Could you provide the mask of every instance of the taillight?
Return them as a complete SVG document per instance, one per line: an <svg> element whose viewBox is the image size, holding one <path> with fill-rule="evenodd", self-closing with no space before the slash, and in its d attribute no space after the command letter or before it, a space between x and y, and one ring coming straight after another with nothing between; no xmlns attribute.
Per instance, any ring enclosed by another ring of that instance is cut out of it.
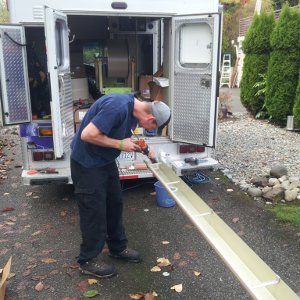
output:
<svg viewBox="0 0 300 300"><path fill-rule="evenodd" d="M205 147L203 146L191 144L183 144L179 146L179 152L180 154L189 153L196 153L196 152L200 153L205 152Z"/></svg>

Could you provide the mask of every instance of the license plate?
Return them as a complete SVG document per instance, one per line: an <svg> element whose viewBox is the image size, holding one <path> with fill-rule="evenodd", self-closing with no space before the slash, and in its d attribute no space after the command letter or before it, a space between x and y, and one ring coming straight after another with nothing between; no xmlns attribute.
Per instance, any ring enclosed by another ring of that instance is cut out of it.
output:
<svg viewBox="0 0 300 300"><path fill-rule="evenodd" d="M118 160L127 161L131 161L135 160L135 152L121 152L118 158Z"/></svg>

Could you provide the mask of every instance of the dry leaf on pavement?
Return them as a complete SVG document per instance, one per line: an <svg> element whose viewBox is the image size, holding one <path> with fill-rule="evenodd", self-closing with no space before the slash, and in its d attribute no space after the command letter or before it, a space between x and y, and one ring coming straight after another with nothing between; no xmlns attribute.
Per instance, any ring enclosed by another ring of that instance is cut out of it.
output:
<svg viewBox="0 0 300 300"><path fill-rule="evenodd" d="M162 244L165 245L169 244L171 242L167 241L162 241Z"/></svg>
<svg viewBox="0 0 300 300"><path fill-rule="evenodd" d="M182 292L183 286L182 284L177 284L179 285L175 285L170 288L172 289L179 293Z"/></svg>
<svg viewBox="0 0 300 300"><path fill-rule="evenodd" d="M130 294L129 293L129 297L132 299L138 299L136 300L144 298L145 294L141 292L136 292L138 293Z"/></svg>
<svg viewBox="0 0 300 300"><path fill-rule="evenodd" d="M238 223L239 221L239 217L236 217L232 219L233 224L234 223Z"/></svg>
<svg viewBox="0 0 300 300"><path fill-rule="evenodd" d="M35 286L35 290L40 292L41 291L44 289L44 284L41 282L40 282Z"/></svg>
<svg viewBox="0 0 300 300"><path fill-rule="evenodd" d="M170 261L167 259L163 257L164 258L158 258L157 260L159 268L160 267L165 267L171 265Z"/></svg>
<svg viewBox="0 0 300 300"><path fill-rule="evenodd" d="M90 285L97 284L98 282L98 280L94 279L88 279L89 286Z"/></svg>
<svg viewBox="0 0 300 300"><path fill-rule="evenodd" d="M50 258L47 258L40 260L44 263L49 264L57 262L55 259Z"/></svg>
<svg viewBox="0 0 300 300"><path fill-rule="evenodd" d="M181 256L179 252L175 252L173 257L175 260L179 260L181 257Z"/></svg>
<svg viewBox="0 0 300 300"><path fill-rule="evenodd" d="M195 271L193 271L194 275L196 276L200 276L201 274L201 272Z"/></svg>
<svg viewBox="0 0 300 300"><path fill-rule="evenodd" d="M158 266L154 266L153 269L152 267L150 271L153 272L157 272L161 271L161 268Z"/></svg>
<svg viewBox="0 0 300 300"><path fill-rule="evenodd" d="M35 236L40 234L43 232L40 230L37 231L31 234L33 236Z"/></svg>

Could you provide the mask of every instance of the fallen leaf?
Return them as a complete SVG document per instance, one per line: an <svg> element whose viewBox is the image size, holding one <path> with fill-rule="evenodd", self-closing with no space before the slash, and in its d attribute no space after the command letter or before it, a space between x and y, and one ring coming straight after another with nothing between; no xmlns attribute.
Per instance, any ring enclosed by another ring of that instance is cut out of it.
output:
<svg viewBox="0 0 300 300"><path fill-rule="evenodd" d="M81 292L85 292L87 290L88 286L88 281L86 280L82 280L78 285L78 287Z"/></svg>
<svg viewBox="0 0 300 300"><path fill-rule="evenodd" d="M97 284L98 282L98 280L94 279L88 279L89 286L90 285Z"/></svg>
<svg viewBox="0 0 300 300"><path fill-rule="evenodd" d="M233 189L227 189L227 192L233 192Z"/></svg>
<svg viewBox="0 0 300 300"><path fill-rule="evenodd" d="M27 197L32 196L33 192L27 192L26 195Z"/></svg>
<svg viewBox="0 0 300 300"><path fill-rule="evenodd" d="M35 236L41 234L42 232L43 231L39 230L37 231L30 235Z"/></svg>
<svg viewBox="0 0 300 300"><path fill-rule="evenodd" d="M22 276L26 277L27 276L31 274L33 272L31 271L33 270L29 269L27 270L24 272L23 272Z"/></svg>
<svg viewBox="0 0 300 300"><path fill-rule="evenodd" d="M163 272L162 275L166 277L170 275L170 273L168 272Z"/></svg>
<svg viewBox="0 0 300 300"><path fill-rule="evenodd" d="M55 259L49 258L44 259L40 260L44 263L49 264L57 262Z"/></svg>
<svg viewBox="0 0 300 300"><path fill-rule="evenodd" d="M67 201L70 200L66 197L62 198L63 201Z"/></svg>
<svg viewBox="0 0 300 300"><path fill-rule="evenodd" d="M183 286L182 284L177 284L179 285L175 285L170 288L173 290L174 290L179 293L182 292Z"/></svg>
<svg viewBox="0 0 300 300"><path fill-rule="evenodd" d="M15 225L15 222L13 222L5 221L4 223L9 226L11 226Z"/></svg>
<svg viewBox="0 0 300 300"><path fill-rule="evenodd" d="M194 275L198 277L199 276L201 275L201 272L195 271L193 271Z"/></svg>
<svg viewBox="0 0 300 300"><path fill-rule="evenodd" d="M161 268L158 266L154 266L153 269L152 267L150 271L153 272L157 272L161 271Z"/></svg>
<svg viewBox="0 0 300 300"><path fill-rule="evenodd" d="M170 265L171 265L170 261L167 259L163 257L164 258L158 258L157 260L159 268L160 267L164 267Z"/></svg>
<svg viewBox="0 0 300 300"><path fill-rule="evenodd" d="M186 251L186 254L191 257L195 257L197 254L195 252L191 251Z"/></svg>
<svg viewBox="0 0 300 300"><path fill-rule="evenodd" d="M179 267L183 267L187 265L187 262L185 261L180 261L178 265Z"/></svg>
<svg viewBox="0 0 300 300"><path fill-rule="evenodd" d="M234 223L238 223L239 221L239 217L236 217L232 219L233 224Z"/></svg>
<svg viewBox="0 0 300 300"><path fill-rule="evenodd" d="M181 256L179 252L175 252L174 256L172 257L176 260L178 260L182 257Z"/></svg>
<svg viewBox="0 0 300 300"><path fill-rule="evenodd" d="M74 263L68 266L72 269L78 269L79 267L79 263L76 262Z"/></svg>
<svg viewBox="0 0 300 300"><path fill-rule="evenodd" d="M56 275L60 272L57 270L52 270L50 273L50 275Z"/></svg>
<svg viewBox="0 0 300 300"><path fill-rule="evenodd" d="M129 294L129 297L132 299L140 299L144 298L145 294L141 292L138 292L134 294Z"/></svg>
<svg viewBox="0 0 300 300"><path fill-rule="evenodd" d="M41 281L46 279L47 277L47 275L35 275L31 277L31 280L37 281Z"/></svg>
<svg viewBox="0 0 300 300"><path fill-rule="evenodd" d="M9 279L13 278L16 274L14 273L10 273L8 277L8 279Z"/></svg>
<svg viewBox="0 0 300 300"><path fill-rule="evenodd" d="M152 196L156 196L156 192L151 192L150 195Z"/></svg>
<svg viewBox="0 0 300 300"><path fill-rule="evenodd" d="M62 211L60 214L61 217L64 217L68 214L64 211Z"/></svg>
<svg viewBox="0 0 300 300"><path fill-rule="evenodd" d="M144 297L145 300L155 300L156 298L156 296L152 293L146 293Z"/></svg>
<svg viewBox="0 0 300 300"><path fill-rule="evenodd" d="M12 207L7 207L3 209L2 208L2 212L6 212L13 211L16 209Z"/></svg>
<svg viewBox="0 0 300 300"><path fill-rule="evenodd" d="M5 192L7 193L2 194L6 196L7 195L9 195L9 193Z"/></svg>
<svg viewBox="0 0 300 300"><path fill-rule="evenodd" d="M40 282L35 286L35 290L40 292L41 291L44 289L44 284L41 282Z"/></svg>
<svg viewBox="0 0 300 300"><path fill-rule="evenodd" d="M37 196L33 196L33 199L39 199L40 197L36 195Z"/></svg>
<svg viewBox="0 0 300 300"><path fill-rule="evenodd" d="M87 291L82 295L87 298L91 298L96 296L100 294L99 293L97 290L91 290Z"/></svg>
<svg viewBox="0 0 300 300"><path fill-rule="evenodd" d="M162 244L165 245L169 244L171 242L167 241L162 241Z"/></svg>

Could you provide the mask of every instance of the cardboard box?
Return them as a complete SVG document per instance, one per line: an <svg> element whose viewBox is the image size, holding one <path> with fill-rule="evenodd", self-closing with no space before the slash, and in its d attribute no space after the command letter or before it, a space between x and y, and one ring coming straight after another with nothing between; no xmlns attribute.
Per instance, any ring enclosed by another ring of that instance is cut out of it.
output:
<svg viewBox="0 0 300 300"><path fill-rule="evenodd" d="M156 82L153 81L149 82L150 92L150 99L154 101L155 100L160 101L164 99L163 90L163 88L155 83Z"/></svg>
<svg viewBox="0 0 300 300"><path fill-rule="evenodd" d="M4 300L6 287L7 283L7 280L9 276L11 267L12 258L11 256L0 274L1 281L0 284L0 300Z"/></svg>
<svg viewBox="0 0 300 300"><path fill-rule="evenodd" d="M151 75L141 75L139 79L139 90L142 96L147 99L147 98L150 99L150 88L148 84L150 82L153 80L153 76Z"/></svg>
<svg viewBox="0 0 300 300"><path fill-rule="evenodd" d="M77 123L81 123L81 122L83 119L85 115L88 110L88 108L84 108L86 109L77 109L74 114L74 122Z"/></svg>

